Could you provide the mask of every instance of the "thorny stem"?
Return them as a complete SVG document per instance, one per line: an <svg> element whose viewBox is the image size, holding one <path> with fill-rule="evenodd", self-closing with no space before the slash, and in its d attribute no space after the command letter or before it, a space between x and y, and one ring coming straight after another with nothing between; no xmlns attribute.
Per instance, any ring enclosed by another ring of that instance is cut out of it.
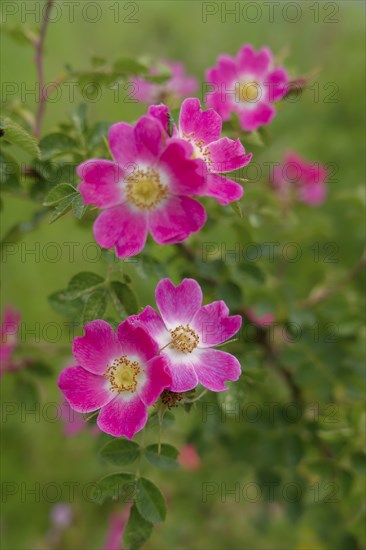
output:
<svg viewBox="0 0 366 550"><path fill-rule="evenodd" d="M42 121L45 110L47 98L47 94L44 90L44 68L43 64L44 44L49 20L49 16L54 0L46 0L46 8L44 12L44 16L40 31L39 37L35 44L35 51L36 49L35 58L39 87L39 104L35 119L34 130L34 134L39 140L41 132Z"/></svg>

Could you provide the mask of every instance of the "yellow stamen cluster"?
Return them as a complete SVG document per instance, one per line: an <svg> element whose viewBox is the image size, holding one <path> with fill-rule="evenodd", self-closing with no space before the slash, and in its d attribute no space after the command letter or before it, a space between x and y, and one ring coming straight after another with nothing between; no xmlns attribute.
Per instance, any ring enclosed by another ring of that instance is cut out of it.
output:
<svg viewBox="0 0 366 550"><path fill-rule="evenodd" d="M111 385L112 389L120 393L124 391L135 392L137 385L137 376L141 370L138 362L128 360L126 356L121 356L113 361L112 365L108 369L105 375L108 378Z"/></svg>
<svg viewBox="0 0 366 550"><path fill-rule="evenodd" d="M235 89L235 98L236 102L254 102L260 98L261 92L260 87L258 83L254 81L250 82L244 81L245 82L240 82L236 84Z"/></svg>
<svg viewBox="0 0 366 550"><path fill-rule="evenodd" d="M187 353L191 353L198 345L199 341L199 337L197 333L191 328L187 325L178 325L175 329L170 331L172 338L172 346L178 350Z"/></svg>
<svg viewBox="0 0 366 550"><path fill-rule="evenodd" d="M158 172L149 167L145 169L137 169L130 175L126 177L127 186L126 187L128 200L142 210L146 209L151 210L164 199L168 197L168 186L161 183L160 176Z"/></svg>

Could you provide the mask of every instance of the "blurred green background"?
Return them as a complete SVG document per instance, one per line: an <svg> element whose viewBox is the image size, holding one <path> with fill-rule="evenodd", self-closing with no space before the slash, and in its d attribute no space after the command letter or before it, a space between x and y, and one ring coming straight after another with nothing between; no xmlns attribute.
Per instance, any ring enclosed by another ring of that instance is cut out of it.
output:
<svg viewBox="0 0 366 550"><path fill-rule="evenodd" d="M243 11L246 2L147 1L126 3L99 1L102 17L94 24L82 18L82 9L88 2L75 2L75 22L70 22L65 4L58 2L59 21L50 24L46 41L45 74L48 83L63 72L65 64L86 69L92 55L108 58L150 56L181 60L202 83L205 69L213 65L220 52L235 54L244 42L269 46L275 54L288 50L285 64L293 78L318 69L319 97L316 101L314 88L306 90L298 103L285 102L269 128L270 142L263 148L244 143L257 163L278 162L289 148L296 151L310 161L337 164L325 205L314 209L301 205L283 221L277 202L265 181L267 172L256 182L248 181L242 205L245 218L236 218L232 209L209 205L211 221L199 236L192 237L189 243L197 258L194 266L171 256L171 251L154 246L148 248L161 270L144 272L139 262L125 262L122 268L130 276L141 306L154 303L154 288L163 271L178 281L182 275L217 277L218 289L206 288L206 300L221 298L224 290L236 305L228 281L240 288L240 307L270 307L280 323L290 320L300 323L304 337L288 346L276 335L278 365L290 372L301 392L300 398L273 367L265 346L242 339L228 348L242 359L244 379L219 399L211 395L206 400L214 413L203 423L203 404L187 412L176 410L174 424L164 430L163 439L179 447L188 441L195 444L203 462L200 470L150 474L166 495L170 508L166 522L155 529L146 549L248 550L253 549L364 549L364 518L363 389L362 304L360 275L314 309L301 309L297 304L316 287L328 287L345 277L362 255L364 222L363 182L364 172L364 4L360 2L297 2L302 14L296 23L284 20L296 17L286 1L274 7L274 21L270 21L268 3L261 4L256 23L253 10ZM27 329L53 322L63 325L61 345L69 346L63 318L51 310L46 296L66 286L68 280L82 269L106 273L106 263L86 261L82 246L93 241L90 225L66 216L50 226L46 220L19 241L14 254L6 256L2 266L2 301L18 308ZM101 443L86 431L72 438L64 438L62 422L49 422L30 413L23 422L19 411L3 418L2 479L34 488L35 484L78 482L86 485L112 470L96 460L95 448ZM20 492L3 498L1 514L4 550L46 548L52 504L47 498L23 497ZM123 508L113 502L102 508L84 499L78 488L72 507L75 519L58 546L67 550L103 548L110 511ZM228 250L251 242L262 243L280 242L274 263L265 257L253 263L266 275L263 282L234 266L228 276L226 262L203 263L201 252L205 242L224 243ZM36 81L32 46L19 44L4 34L1 53L2 81L32 89ZM145 105L114 101L114 91L104 89L101 100L89 104L90 122L133 120L145 112ZM9 194L4 196L2 236L16 223L30 219L40 205ZM48 105L42 135L54 130L83 99L77 90L74 103L68 101L69 91L63 87L61 99ZM240 421L221 412L234 403L242 407L254 402L264 414L256 421L244 414ZM58 372L72 360L41 342L42 358ZM42 406L60 399L54 376L39 383ZM38 26L32 14L21 20L22 9L31 10L37 2L3 2L3 18L6 5L17 4L20 10L6 22ZM250 483L262 488L262 498L229 495L223 503L224 490ZM2 379L3 403L17 402L17 379L9 374ZM302 259L294 264L282 260L281 249L287 242L296 242L302 249ZM50 242L61 245L61 260L49 262L42 252ZM301 498L283 498L282 489L290 482L301 488ZM337 244L336 263L324 262L329 242ZM301 412L299 420L289 419L286 407L295 400ZM233 15L220 16L240 3L240 21L235 23ZM80 243L71 262L65 242ZM205 483L214 483L215 493L203 501ZM202 20L205 4L211 4L218 13ZM336 326L337 340L325 339L330 322ZM268 498L266 486L272 482L279 488L274 499ZM275 403L275 418L269 418L265 403ZM335 101L329 102L329 83L336 84ZM314 242L320 245L320 262L314 262ZM134 23L122 21L137 6ZM314 338L314 325L321 327L319 342ZM25 103L34 110L34 97L30 94ZM39 246L40 255L23 255ZM334 405L336 423L328 421ZM28 161L17 150L18 161ZM336 499L327 498L334 488ZM27 343L37 344L29 334ZM151 442L157 436L151 427ZM92 6L86 17L94 17ZM67 500L66 490L60 500Z"/></svg>

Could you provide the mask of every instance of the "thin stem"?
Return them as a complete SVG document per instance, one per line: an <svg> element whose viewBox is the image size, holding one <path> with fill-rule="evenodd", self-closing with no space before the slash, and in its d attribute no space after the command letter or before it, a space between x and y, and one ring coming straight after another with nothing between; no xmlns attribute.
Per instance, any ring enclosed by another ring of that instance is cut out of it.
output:
<svg viewBox="0 0 366 550"><path fill-rule="evenodd" d="M366 266L366 250L361 258L353 268L341 279L337 283L330 287L319 290L311 295L306 299L300 302L300 306L305 307L310 307L316 305L321 302L329 298L333 294L340 290L344 286L354 279Z"/></svg>
<svg viewBox="0 0 366 550"><path fill-rule="evenodd" d="M197 401L203 397L207 392L209 390L205 389L199 395L192 399L185 399L184 398L183 403L193 403Z"/></svg>
<svg viewBox="0 0 366 550"><path fill-rule="evenodd" d="M162 427L163 417L166 409L165 405L161 405L158 410L158 419L159 425L158 444L158 454L160 457L161 451L161 441Z"/></svg>
<svg viewBox="0 0 366 550"><path fill-rule="evenodd" d="M47 98L47 94L44 90L44 68L43 64L44 44L49 20L49 16L54 0L46 0L46 8L44 11L44 16L40 31L39 37L35 44L35 51L36 49L35 59L39 88L39 104L35 119L34 134L39 140L41 133L42 120L45 110Z"/></svg>

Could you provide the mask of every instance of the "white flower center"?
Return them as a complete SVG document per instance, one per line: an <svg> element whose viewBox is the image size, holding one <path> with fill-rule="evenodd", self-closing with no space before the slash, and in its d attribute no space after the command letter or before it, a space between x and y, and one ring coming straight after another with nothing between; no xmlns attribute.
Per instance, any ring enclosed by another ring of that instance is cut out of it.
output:
<svg viewBox="0 0 366 550"><path fill-rule="evenodd" d="M261 86L255 81L250 81L244 80L235 84L235 101L238 103L254 103L260 99L261 95Z"/></svg>
<svg viewBox="0 0 366 550"><path fill-rule="evenodd" d="M136 361L131 361L125 356L121 356L113 361L112 364L104 375L108 378L112 388L119 393L128 391L129 392L135 392L137 387L137 377L140 372L140 364Z"/></svg>
<svg viewBox="0 0 366 550"><path fill-rule="evenodd" d="M175 329L170 331L172 339L172 346L178 350L186 353L190 353L198 346L199 340L199 336L188 324L184 326L182 325L177 326Z"/></svg>
<svg viewBox="0 0 366 550"><path fill-rule="evenodd" d="M132 174L126 177L127 187L126 185L127 195L127 199L136 206L142 210L150 210L154 208L163 200L167 198L168 194L168 185L161 183L160 174L155 170L149 167L148 168L135 170Z"/></svg>

